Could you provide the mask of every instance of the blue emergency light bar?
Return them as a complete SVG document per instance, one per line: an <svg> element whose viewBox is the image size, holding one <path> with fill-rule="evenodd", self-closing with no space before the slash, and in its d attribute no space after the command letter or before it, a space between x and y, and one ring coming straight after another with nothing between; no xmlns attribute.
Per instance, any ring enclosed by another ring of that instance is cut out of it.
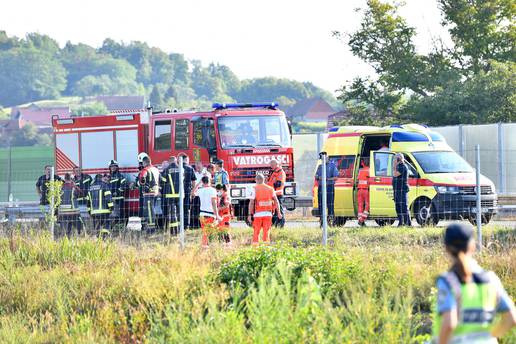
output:
<svg viewBox="0 0 516 344"><path fill-rule="evenodd" d="M278 104L274 102L265 102L261 103L214 103L212 104L212 108L217 110L224 109L246 108L265 108L276 109L278 106Z"/></svg>

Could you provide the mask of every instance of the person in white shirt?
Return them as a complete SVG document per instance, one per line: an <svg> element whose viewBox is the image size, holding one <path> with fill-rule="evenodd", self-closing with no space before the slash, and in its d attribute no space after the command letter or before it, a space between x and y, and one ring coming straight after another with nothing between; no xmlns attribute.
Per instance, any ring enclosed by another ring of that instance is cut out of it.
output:
<svg viewBox="0 0 516 344"><path fill-rule="evenodd" d="M210 185L210 179L206 176L201 177L202 186L195 191L195 195L199 197L200 203L200 221L202 233L202 247L208 247L208 237L210 229L216 228L215 223L217 221L222 221L218 214L217 199L217 192L215 188Z"/></svg>

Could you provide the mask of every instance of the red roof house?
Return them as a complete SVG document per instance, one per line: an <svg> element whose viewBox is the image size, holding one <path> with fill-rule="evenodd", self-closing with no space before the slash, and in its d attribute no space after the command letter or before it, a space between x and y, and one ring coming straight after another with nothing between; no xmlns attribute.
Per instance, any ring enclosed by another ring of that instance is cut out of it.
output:
<svg viewBox="0 0 516 344"><path fill-rule="evenodd" d="M288 116L293 120L300 122L327 122L329 116L335 113L335 111L330 104L321 98L312 98L299 101L291 108L286 111Z"/></svg>
<svg viewBox="0 0 516 344"><path fill-rule="evenodd" d="M26 122L31 122L39 128L47 128L51 127L51 119L53 115L64 116L70 116L70 106L46 107L39 106L34 103L26 107L13 107L11 110L11 120L15 120L24 121L23 124L24 126Z"/></svg>

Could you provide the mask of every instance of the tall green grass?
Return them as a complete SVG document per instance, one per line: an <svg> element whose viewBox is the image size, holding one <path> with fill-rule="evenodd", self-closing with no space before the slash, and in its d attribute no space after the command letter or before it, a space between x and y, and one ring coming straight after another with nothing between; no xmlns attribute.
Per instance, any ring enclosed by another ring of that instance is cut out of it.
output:
<svg viewBox="0 0 516 344"><path fill-rule="evenodd" d="M244 244L250 233L244 230L234 233L236 248L228 251L215 244L208 251L199 249L196 236L184 252L175 245L145 244L136 247L117 242L84 239L55 241L44 235L28 238L15 233L11 237L0 238L0 343L144 343L336 343L417 343L429 338L431 320L430 311L435 293L434 280L438 273L446 268L447 262L441 246L442 229L364 229L332 229L330 233L331 247L319 248L320 233L317 229L297 229L274 232L276 244L269 247L251 248ZM486 248L478 257L480 264L497 272L510 295L516 295L516 282L514 278L516 267L515 230L494 228L486 231ZM516 339L514 333L504 340L510 342Z"/></svg>

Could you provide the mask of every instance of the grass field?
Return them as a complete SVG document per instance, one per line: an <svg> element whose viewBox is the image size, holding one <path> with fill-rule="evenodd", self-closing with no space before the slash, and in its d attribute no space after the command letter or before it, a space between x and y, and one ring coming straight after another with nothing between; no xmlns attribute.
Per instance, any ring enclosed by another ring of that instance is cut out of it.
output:
<svg viewBox="0 0 516 344"><path fill-rule="evenodd" d="M329 248L320 248L320 233L317 229L298 228L274 232L272 247L249 248L250 229L242 229L234 232L234 248L226 249L217 243L207 250L200 249L198 232L187 232L188 246L182 253L174 239L169 245L161 235L135 245L117 240L103 242L90 239L52 241L45 235L5 231L0 241L0 343L94 343L144 343L416 343L428 339L431 324L430 311L435 294L434 278L448 266L441 245L442 229L349 228L329 230ZM514 229L488 226L484 233L486 248L477 256L481 265L496 272L513 298L516 294L516 233ZM514 342L516 335L514 330L503 342Z"/></svg>
<svg viewBox="0 0 516 344"><path fill-rule="evenodd" d="M14 147L12 150L12 185L11 183L13 198L22 201L34 201L38 199L35 189L36 179L43 174L43 169L46 164L53 164L54 158L53 147ZM8 177L8 164L9 150L5 148L0 149L0 176L0 201L7 201L8 197L7 191L8 189L7 183Z"/></svg>

